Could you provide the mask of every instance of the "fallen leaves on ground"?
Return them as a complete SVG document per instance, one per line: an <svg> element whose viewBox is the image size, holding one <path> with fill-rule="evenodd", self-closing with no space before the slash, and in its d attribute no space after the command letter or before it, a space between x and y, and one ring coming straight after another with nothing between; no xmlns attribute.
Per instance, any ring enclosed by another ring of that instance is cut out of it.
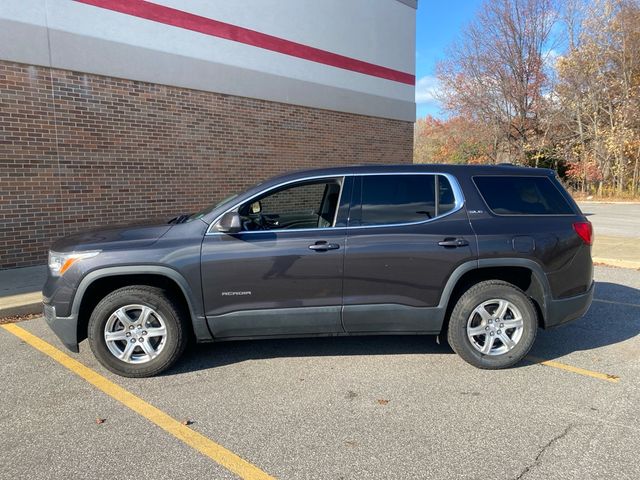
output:
<svg viewBox="0 0 640 480"><path fill-rule="evenodd" d="M42 316L41 312L36 314L16 315L4 317L0 318L0 324L16 323L37 318Z"/></svg>

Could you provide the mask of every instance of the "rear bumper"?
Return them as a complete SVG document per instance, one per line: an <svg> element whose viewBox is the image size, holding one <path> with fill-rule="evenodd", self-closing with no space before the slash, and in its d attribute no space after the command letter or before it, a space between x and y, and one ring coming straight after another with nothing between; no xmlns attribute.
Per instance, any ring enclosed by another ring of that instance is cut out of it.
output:
<svg viewBox="0 0 640 480"><path fill-rule="evenodd" d="M552 300L548 301L546 318L544 323L546 328L551 328L559 326L577 319L584 315L591 305L594 293L594 284L593 281L588 291L583 294L567 298L556 300Z"/></svg>
<svg viewBox="0 0 640 480"><path fill-rule="evenodd" d="M69 350L77 353L79 350L77 335L77 320L76 316L64 317L58 317L56 314L56 307L45 303L43 306L43 315L49 326L62 342Z"/></svg>

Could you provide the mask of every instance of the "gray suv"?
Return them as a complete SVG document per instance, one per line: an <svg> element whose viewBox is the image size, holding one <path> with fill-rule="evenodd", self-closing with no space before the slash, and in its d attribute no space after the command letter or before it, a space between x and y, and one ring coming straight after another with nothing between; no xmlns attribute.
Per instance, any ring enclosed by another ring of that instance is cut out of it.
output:
<svg viewBox="0 0 640 480"><path fill-rule="evenodd" d="M77 353L79 342L87 337L93 353L106 368L121 375L134 377L151 376L168 368L180 357L190 337L202 342L265 338L388 334L446 335L450 346L465 360L476 367L493 369L509 367L522 360L532 346L538 327L550 328L580 317L589 307L593 293L591 249L593 228L550 170L502 166L408 165L347 167L297 172L269 180L201 211L150 224L106 228L70 236L55 243L49 254L49 275L43 292L45 319L66 346Z"/></svg>

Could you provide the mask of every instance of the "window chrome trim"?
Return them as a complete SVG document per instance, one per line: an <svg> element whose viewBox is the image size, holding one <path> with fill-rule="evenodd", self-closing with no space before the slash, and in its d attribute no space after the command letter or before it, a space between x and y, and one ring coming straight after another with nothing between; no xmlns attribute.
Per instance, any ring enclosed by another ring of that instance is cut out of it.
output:
<svg viewBox="0 0 640 480"><path fill-rule="evenodd" d="M450 173L436 172L386 172L350 173L338 175L325 175L305 177L291 180L268 188L245 200L235 204L214 219L209 226L205 236L228 235L228 233L213 231L214 227L223 215L237 209L242 205L251 201L273 190L295 183L314 180L329 179L342 179L340 198L341 198L345 183L346 177L383 176L412 175L423 175L444 176L449 182L452 188L455 201L453 209L441 215L428 219L414 222L410 222L387 224L332 227L326 227L294 229L275 229L265 230L243 231L235 233L234 235L259 234L272 233L297 232L319 232L381 228L418 225L429 223L433 221L438 220L457 212L463 208L465 201L463 192L456 177Z"/></svg>

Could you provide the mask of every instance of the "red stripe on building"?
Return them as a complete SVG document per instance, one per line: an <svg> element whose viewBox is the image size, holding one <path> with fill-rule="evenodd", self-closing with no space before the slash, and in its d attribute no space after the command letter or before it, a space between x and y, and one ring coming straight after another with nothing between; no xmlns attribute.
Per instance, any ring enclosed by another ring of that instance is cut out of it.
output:
<svg viewBox="0 0 640 480"><path fill-rule="evenodd" d="M411 85L415 85L415 76L411 74L323 50L256 31L172 8L140 0L75 0L75 1L172 26L257 47L311 61L368 75Z"/></svg>

